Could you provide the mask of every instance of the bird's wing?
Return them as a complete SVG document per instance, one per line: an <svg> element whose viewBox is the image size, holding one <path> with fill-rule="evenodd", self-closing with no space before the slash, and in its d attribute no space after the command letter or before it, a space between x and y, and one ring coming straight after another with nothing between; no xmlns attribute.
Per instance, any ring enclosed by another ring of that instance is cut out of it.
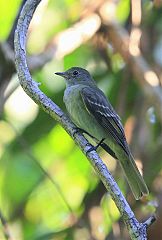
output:
<svg viewBox="0 0 162 240"><path fill-rule="evenodd" d="M127 144L123 128L119 117L113 109L111 105L107 100L102 91L96 88L96 89L89 87L83 87L81 91L81 96L86 107L89 113L94 116L94 117L97 121L108 133L123 149L129 156L128 144L127 146Z"/></svg>

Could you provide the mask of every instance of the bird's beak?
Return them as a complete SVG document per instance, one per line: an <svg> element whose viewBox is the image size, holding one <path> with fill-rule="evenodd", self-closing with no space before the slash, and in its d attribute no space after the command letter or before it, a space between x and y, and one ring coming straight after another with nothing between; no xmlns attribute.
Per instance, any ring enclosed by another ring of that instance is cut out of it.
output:
<svg viewBox="0 0 162 240"><path fill-rule="evenodd" d="M67 77L65 76L67 75L66 72L56 72L55 74L63 77Z"/></svg>

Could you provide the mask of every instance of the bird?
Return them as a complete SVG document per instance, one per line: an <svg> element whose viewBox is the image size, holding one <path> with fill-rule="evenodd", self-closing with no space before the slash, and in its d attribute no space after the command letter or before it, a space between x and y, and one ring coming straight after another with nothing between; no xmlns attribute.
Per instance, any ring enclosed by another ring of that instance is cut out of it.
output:
<svg viewBox="0 0 162 240"><path fill-rule="evenodd" d="M100 146L107 146L107 152L119 162L124 172L129 185L136 200L138 200L144 195L148 195L149 191L145 182L136 165L135 161L131 152L125 136L124 129L121 122L120 118L106 97L102 90L99 89L94 79L86 69L79 67L73 67L63 72L56 72L55 74L60 76L65 79L66 87L64 94L63 100L65 104L68 113L71 119L76 126L84 132L95 138L98 143L105 143Z"/></svg>

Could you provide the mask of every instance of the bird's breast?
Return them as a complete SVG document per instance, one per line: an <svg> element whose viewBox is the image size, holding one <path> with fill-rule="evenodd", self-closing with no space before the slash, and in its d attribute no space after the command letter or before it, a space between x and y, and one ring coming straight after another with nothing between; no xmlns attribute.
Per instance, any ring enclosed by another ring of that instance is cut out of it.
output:
<svg viewBox="0 0 162 240"><path fill-rule="evenodd" d="M90 133L93 136L99 139L100 140L105 137L105 131L96 120L89 112L86 107L81 96L80 92L83 87L85 87L86 86L79 85L75 85L73 86L67 87L64 93L64 102L66 106L68 112L73 122L79 127Z"/></svg>
<svg viewBox="0 0 162 240"><path fill-rule="evenodd" d="M74 122L75 123L80 125L81 117L83 108L84 108L82 99L80 93L81 88L82 90L82 86L78 85L74 85L74 86L67 87L64 93L64 102L66 106L66 108L71 117Z"/></svg>

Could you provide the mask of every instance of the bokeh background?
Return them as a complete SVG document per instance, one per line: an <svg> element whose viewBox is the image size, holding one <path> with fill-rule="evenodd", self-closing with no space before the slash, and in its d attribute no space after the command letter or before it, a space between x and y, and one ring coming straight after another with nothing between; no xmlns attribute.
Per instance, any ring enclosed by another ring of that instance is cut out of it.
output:
<svg viewBox="0 0 162 240"><path fill-rule="evenodd" d="M148 229L148 239L162 239L162 114L162 20L162 4L160 0L153 1L145 0L108 0L79 0L43 0L36 11L28 32L27 49L29 67L34 79L41 83L40 89L64 110L63 93L65 86L64 80L53 74L73 66L79 66L88 69L96 80L99 87L103 90L122 119L127 138L138 166L143 174L150 191L150 195L140 201L135 201L122 172L114 159L100 149L99 153L113 175L140 222L144 220L156 211L157 221ZM130 239L115 205L88 161L65 131L27 96L19 85L14 65L13 41L17 15L25 1L15 0L6 1L0 0L0 239L4 240L8 239L43 240L53 239L60 240L105 240L125 240Z"/></svg>

